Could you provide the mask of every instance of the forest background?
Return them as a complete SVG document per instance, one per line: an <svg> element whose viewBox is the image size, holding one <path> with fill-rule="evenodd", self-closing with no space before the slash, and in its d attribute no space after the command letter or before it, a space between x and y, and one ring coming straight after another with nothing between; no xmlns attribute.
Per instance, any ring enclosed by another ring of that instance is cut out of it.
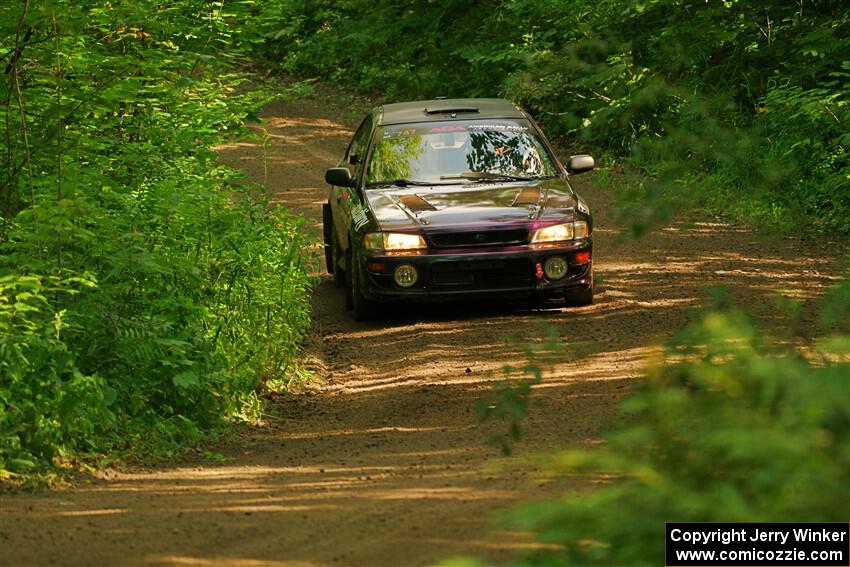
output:
<svg viewBox="0 0 850 567"><path fill-rule="evenodd" d="M299 379L298 347L309 326L309 286L298 220L263 200L263 188L238 184L238 175L216 163L212 145L248 134L243 125L274 93L257 85L258 72L287 73L305 91L317 80L389 101L437 96L505 96L524 106L560 145L600 155L598 181L614 185L633 236L639 236L683 210L745 222L764 231L846 239L850 227L850 14L841 0L625 0L373 1L239 0L119 1L25 0L0 6L0 415L0 473L5 480L26 481L65 467L94 468L121 454L165 454L262 412L262 392ZM580 503L567 502L523 516L529 525L588 563L635 562L646 556L639 533L617 532L617 526L651 525L646 519L677 509L681 519L711 520L718 509L731 519L834 519L845 522L850 469L850 327L850 285L845 278L823 302L819 328L806 353L755 328L742 312L724 304L702 315L669 346L670 352L692 354L675 364L659 365L624 407L632 417L612 427L607 450L557 459L560 464L621 474L623 481ZM635 516L634 522L608 522L612 510ZM791 320L800 307L790 302L781 311ZM607 545L583 547L584 536ZM818 494L804 488L817 479Z"/></svg>

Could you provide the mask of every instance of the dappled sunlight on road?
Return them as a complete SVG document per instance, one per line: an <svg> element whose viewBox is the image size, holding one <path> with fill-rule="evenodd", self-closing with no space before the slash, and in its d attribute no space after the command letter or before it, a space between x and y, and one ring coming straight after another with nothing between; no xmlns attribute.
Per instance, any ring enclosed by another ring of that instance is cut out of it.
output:
<svg viewBox="0 0 850 567"><path fill-rule="evenodd" d="M156 556L149 556L144 563L152 565L172 565L176 567L324 567L328 565L327 563L318 563L306 561L271 560L260 560L248 559L237 557L222 557L211 559L178 555L160 555Z"/></svg>
<svg viewBox="0 0 850 567"><path fill-rule="evenodd" d="M125 508L120 509L104 509L82 510L59 512L55 515L62 517L99 516L121 514L129 513L129 510Z"/></svg>
<svg viewBox="0 0 850 567"><path fill-rule="evenodd" d="M304 345L315 380L298 395L277 395L263 422L212 444L176 465L125 470L52 494L18 494L0 501L0 549L11 539L22 544L8 565L32 565L59 556L67 565L169 565L191 567L394 567L429 564L455 554L475 554L493 563L535 546L524 533L497 531L490 518L527 499L552 500L565 492L578 493L617 479L579 474L548 476L537 454L599 445L601 424L615 416L621 399L644 373L647 362L658 359L664 342L712 299L708 287L727 286L730 301L746 305L763 324L784 326L774 307L776 297L812 299L834 281L841 256L824 257L817 244L786 237L764 244L742 227L716 222L672 223L639 241L622 240L609 214L615 200L612 192L592 185L587 176L575 182L595 213L594 259L599 291L594 305L577 308L497 301L388 306L383 320L356 324L343 308L343 294L325 273L316 279L313 302L314 326ZM264 122L253 127L258 139L219 146L222 161L244 170L249 181L266 183L274 200L305 216L306 251L320 252L321 204L326 199L325 168L335 165L350 138L352 124L328 118L326 107L301 102L273 104L263 112ZM540 365L543 379L532 387L530 406L512 457L504 457L490 441L507 430L507 421L482 421L476 409L505 378L528 378L521 369L532 362ZM547 335L560 343L550 361L528 357L529 344L541 348ZM815 321L808 303L800 312L801 325Z"/></svg>
<svg viewBox="0 0 850 567"><path fill-rule="evenodd" d="M309 423L301 421L300 432L270 425L256 443L245 443L223 448L226 462L120 474L109 483L97 483L52 500L23 495L16 500L22 509L30 509L23 523L34 522L41 527L60 517L66 527L58 534L47 528L46 538L59 537L68 530L79 538L109 537L111 544L130 551L136 542L144 541L149 553L132 564L207 565L395 565L404 564L404 549L400 549L385 562L371 563L372 535L377 529L396 542L409 541L408 549L430 549L442 556L457 553L475 541L475 547L494 550L533 548L525 534L495 532L489 537L468 538L465 532L483 533L489 527L488 513L514 503L525 487L542 484L533 468L509 467L486 446L483 430L471 424L461 427L360 427L337 430L302 430ZM328 547L320 534L330 526L354 536L347 546ZM191 541L215 541L216 554L209 557L207 548L182 539L183 534L192 534ZM248 464L237 462L247 449L263 457ZM121 508L97 508L105 494L110 501L123 503ZM334 422L334 413L346 409L332 402L327 419ZM541 489L555 495L560 485ZM407 514L407 507L416 504L416 514ZM296 461L291 464L273 464L277 460ZM578 480L573 487L590 484ZM466 527L458 534L458 521ZM286 559L278 561L282 548Z"/></svg>

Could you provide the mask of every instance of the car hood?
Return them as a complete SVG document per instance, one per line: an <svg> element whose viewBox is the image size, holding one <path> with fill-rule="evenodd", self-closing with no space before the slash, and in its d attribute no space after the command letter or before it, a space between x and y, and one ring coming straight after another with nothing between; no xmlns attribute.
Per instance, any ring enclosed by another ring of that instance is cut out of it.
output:
<svg viewBox="0 0 850 567"><path fill-rule="evenodd" d="M562 219L566 216L574 216L576 200L567 183L562 178L523 183L479 183L445 186L429 186L391 187L365 190L365 194L372 212L381 230L407 230L423 227L439 228L462 225L467 226L517 224L544 220L548 217Z"/></svg>

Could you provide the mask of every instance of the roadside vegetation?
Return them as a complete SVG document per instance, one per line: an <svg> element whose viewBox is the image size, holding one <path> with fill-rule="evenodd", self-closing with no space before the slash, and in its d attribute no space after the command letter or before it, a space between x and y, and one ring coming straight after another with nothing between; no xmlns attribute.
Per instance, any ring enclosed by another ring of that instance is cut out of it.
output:
<svg viewBox="0 0 850 567"><path fill-rule="evenodd" d="M232 25L247 18L247 4L237 16L222 12L221 4L198 0L113 2L23 1L0 6L0 262L0 479L21 480L59 466L94 466L127 450L166 454L233 421L259 417L263 384L292 370L298 345L309 321L309 281L301 258L299 221L264 202L261 188L234 184L238 174L217 164L211 145L246 134L242 122L266 99L243 88L232 64L243 53Z"/></svg>

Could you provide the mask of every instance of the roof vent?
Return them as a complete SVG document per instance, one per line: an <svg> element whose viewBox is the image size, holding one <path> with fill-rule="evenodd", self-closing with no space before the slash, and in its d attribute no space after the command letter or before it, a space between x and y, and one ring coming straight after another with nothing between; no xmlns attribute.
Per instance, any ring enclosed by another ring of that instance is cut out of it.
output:
<svg viewBox="0 0 850 567"><path fill-rule="evenodd" d="M445 106L441 107L425 107L425 113L429 115L444 114L449 114L454 115L462 113L478 113L480 110L476 107L466 106Z"/></svg>

